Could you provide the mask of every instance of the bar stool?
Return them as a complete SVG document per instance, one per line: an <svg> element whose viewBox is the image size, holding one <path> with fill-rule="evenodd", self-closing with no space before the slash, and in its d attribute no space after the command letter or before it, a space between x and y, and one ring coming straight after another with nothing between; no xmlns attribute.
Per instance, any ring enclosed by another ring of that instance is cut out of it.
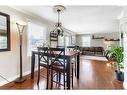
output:
<svg viewBox="0 0 127 95"><path fill-rule="evenodd" d="M49 71L50 67L48 53L48 48L46 47L39 47L37 48L38 50L38 76L37 85L39 85L40 79L40 72L41 74L40 70L41 72L41 67L42 67L46 68L47 72L47 78L46 89L48 89L49 77L48 77L50 73Z"/></svg>
<svg viewBox="0 0 127 95"><path fill-rule="evenodd" d="M51 55L54 57L50 58L51 62L51 89L53 89L53 83L55 83L59 85L60 86L61 84L64 88L65 90L67 88L66 84L67 80L67 64L68 64L65 58L65 48L50 48L49 50ZM70 67L72 67L71 76L72 76L71 78L72 82L71 80L72 84L72 89L73 87L73 65ZM63 83L61 83L61 80L63 80ZM56 80L54 80L55 78L56 75ZM63 74L63 78L62 76Z"/></svg>

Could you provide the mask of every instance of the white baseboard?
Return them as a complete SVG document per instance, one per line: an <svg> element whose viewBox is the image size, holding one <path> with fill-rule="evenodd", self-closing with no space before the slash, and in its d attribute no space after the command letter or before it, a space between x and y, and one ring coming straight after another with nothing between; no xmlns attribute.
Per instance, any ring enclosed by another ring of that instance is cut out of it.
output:
<svg viewBox="0 0 127 95"><path fill-rule="evenodd" d="M124 80L123 85L124 89L126 89L127 91L127 82L126 84Z"/></svg>
<svg viewBox="0 0 127 95"><path fill-rule="evenodd" d="M0 86L2 86L8 83L13 81L20 76L19 75L16 75L16 76L7 79L8 81L5 80L0 82ZM31 73L31 71L30 70L23 73L24 76L27 75ZM35 68L35 71L37 71L37 68ZM8 81L10 81L8 82Z"/></svg>

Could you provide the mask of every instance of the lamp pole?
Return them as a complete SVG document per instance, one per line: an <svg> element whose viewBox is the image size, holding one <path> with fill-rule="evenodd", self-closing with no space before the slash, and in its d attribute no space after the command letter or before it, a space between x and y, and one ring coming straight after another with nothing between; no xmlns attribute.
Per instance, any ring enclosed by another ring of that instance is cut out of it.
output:
<svg viewBox="0 0 127 95"><path fill-rule="evenodd" d="M22 37L25 26L26 25L21 25L17 23L16 23L18 28L20 41L20 75L15 81L16 83L20 83L25 81L26 79L26 77L23 77L22 74ZM22 29L21 30L21 28L22 28Z"/></svg>

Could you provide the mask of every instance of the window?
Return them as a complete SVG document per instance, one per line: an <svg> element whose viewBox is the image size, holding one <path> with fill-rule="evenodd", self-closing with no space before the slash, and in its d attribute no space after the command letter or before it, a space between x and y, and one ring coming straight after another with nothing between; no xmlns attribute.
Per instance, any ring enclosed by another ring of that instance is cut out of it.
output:
<svg viewBox="0 0 127 95"><path fill-rule="evenodd" d="M70 44L70 37L69 36L65 36L65 40L63 35L62 37L60 36L59 35L58 42L58 46L64 46L65 43L65 46L69 46ZM64 43L64 41L65 41L65 42Z"/></svg>
<svg viewBox="0 0 127 95"><path fill-rule="evenodd" d="M58 46L64 46L64 36L58 36Z"/></svg>
<svg viewBox="0 0 127 95"><path fill-rule="evenodd" d="M0 50L1 49L7 48L7 44L6 40L7 42L7 37L5 36L0 36L0 44L1 42L0 46Z"/></svg>
<svg viewBox="0 0 127 95"><path fill-rule="evenodd" d="M72 35L71 38L71 44L74 45L76 44L76 39L75 35Z"/></svg>
<svg viewBox="0 0 127 95"><path fill-rule="evenodd" d="M66 36L65 39L65 46L69 46L70 45L70 41L69 36Z"/></svg>
<svg viewBox="0 0 127 95"><path fill-rule="evenodd" d="M37 46L41 46L45 44L43 43L47 43L46 40L46 34L44 30L44 27L30 22L28 24L28 55L31 55L31 51L34 50L38 49L37 48Z"/></svg>
<svg viewBox="0 0 127 95"><path fill-rule="evenodd" d="M81 39L82 43L81 41L83 47L89 47L90 46L91 36L89 35L84 35L86 36L82 36Z"/></svg>

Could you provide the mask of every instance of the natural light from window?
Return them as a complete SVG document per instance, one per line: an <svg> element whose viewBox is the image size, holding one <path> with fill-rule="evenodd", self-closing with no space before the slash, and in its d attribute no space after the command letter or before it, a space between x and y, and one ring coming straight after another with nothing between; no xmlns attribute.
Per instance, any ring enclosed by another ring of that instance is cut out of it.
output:
<svg viewBox="0 0 127 95"><path fill-rule="evenodd" d="M82 36L81 41L83 47L89 47L91 43L90 44L91 40L91 36L89 35L87 36Z"/></svg>
<svg viewBox="0 0 127 95"><path fill-rule="evenodd" d="M33 50L37 50L37 46L43 46L44 43L46 43L46 34L44 30L44 27L36 24L34 23L29 22L28 25L28 55L31 55L31 51Z"/></svg>

